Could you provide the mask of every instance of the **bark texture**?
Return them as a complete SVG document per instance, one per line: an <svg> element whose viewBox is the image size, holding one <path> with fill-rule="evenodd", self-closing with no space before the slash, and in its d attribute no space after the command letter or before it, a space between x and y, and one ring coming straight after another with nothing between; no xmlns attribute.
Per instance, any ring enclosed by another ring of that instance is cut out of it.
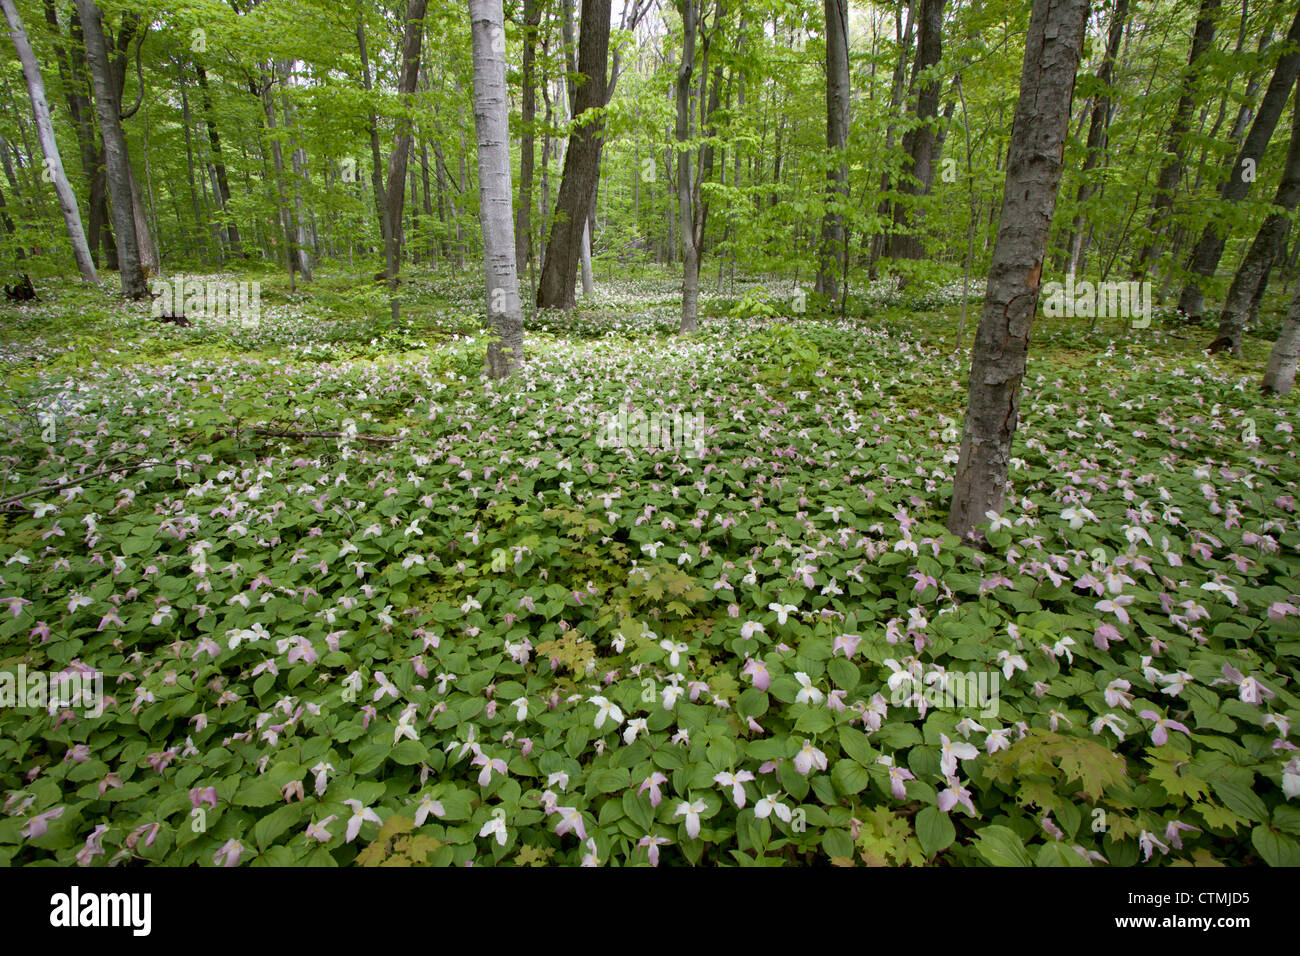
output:
<svg viewBox="0 0 1300 956"><path fill-rule="evenodd" d="M523 318L518 286L513 229L511 171L502 0L470 0L474 73L474 107L479 167L479 189L488 321L494 336L487 353L488 372L492 378L504 378L521 366L523 358Z"/></svg>
<svg viewBox="0 0 1300 956"><path fill-rule="evenodd" d="M1032 321L1038 302L1043 258L1059 188L1073 92L1089 8L1088 0L1034 0L1029 24L1019 97L1013 124L1002 208L988 279L988 288L972 354L966 416L948 523L949 531L964 537L986 519L986 512L1002 513L1012 441L1017 424Z"/></svg>

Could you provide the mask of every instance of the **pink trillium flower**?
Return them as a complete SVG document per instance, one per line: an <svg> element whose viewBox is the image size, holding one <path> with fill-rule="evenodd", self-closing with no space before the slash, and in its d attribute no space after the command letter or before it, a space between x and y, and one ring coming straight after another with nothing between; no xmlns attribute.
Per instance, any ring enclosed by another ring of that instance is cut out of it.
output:
<svg viewBox="0 0 1300 956"><path fill-rule="evenodd" d="M560 815L560 819L555 829L556 836L561 836L573 831L580 841L587 840L587 834L581 811L572 807L557 807L556 812Z"/></svg>
<svg viewBox="0 0 1300 956"><path fill-rule="evenodd" d="M332 839L332 835L327 828L330 823L337 819L337 815L331 814L319 822L314 822L309 824L306 829L306 836L319 842L324 843Z"/></svg>
<svg viewBox="0 0 1300 956"><path fill-rule="evenodd" d="M1158 746L1162 746L1168 741L1168 733L1167 728L1181 732L1190 736L1190 732L1185 725L1177 721L1160 717L1156 712L1149 710L1139 712L1139 717L1146 720L1151 720L1156 722L1151 734L1153 742Z"/></svg>
<svg viewBox="0 0 1300 956"><path fill-rule="evenodd" d="M237 867L244 850L242 844L237 839L231 839L213 854L214 865L228 867Z"/></svg>
<svg viewBox="0 0 1300 956"><path fill-rule="evenodd" d="M767 667L765 663L751 658L746 663L742 671L742 675L750 678L755 689L766 692L769 688L771 680Z"/></svg>
<svg viewBox="0 0 1300 956"><path fill-rule="evenodd" d="M649 790L650 798L651 806L657 808L662 800L662 795L660 787L667 782L667 777L659 771L655 771L641 783L638 789L638 794Z"/></svg>
<svg viewBox="0 0 1300 956"><path fill-rule="evenodd" d="M1176 849L1183 850L1183 845L1181 839L1180 831L1185 831L1202 832L1200 828L1175 820L1169 822L1165 831L1165 839Z"/></svg>
<svg viewBox="0 0 1300 956"><path fill-rule="evenodd" d="M825 753L812 745L811 741L805 739L801 748L794 758L794 766L800 774L807 775L814 766L821 771L825 771L828 765Z"/></svg>
<svg viewBox="0 0 1300 956"><path fill-rule="evenodd" d="M24 837L32 840L43 836L48 830L49 822L62 816L66 808L58 807L32 817L19 833Z"/></svg>
<svg viewBox="0 0 1300 956"><path fill-rule="evenodd" d="M842 651L847 658L852 658L856 652L861 640L861 636L853 634L841 634L835 638L832 648L832 657L837 652Z"/></svg>
<svg viewBox="0 0 1300 956"><path fill-rule="evenodd" d="M966 809L969 815L976 817L977 813L972 803L970 791L963 787L955 777L948 777L949 788L939 793L938 798L938 808L943 812L947 813L955 806L959 804Z"/></svg>
<svg viewBox="0 0 1300 956"><path fill-rule="evenodd" d="M659 862L659 846L672 843L665 837L647 835L640 838L637 844L638 847L646 849L648 858L651 866L657 867Z"/></svg>

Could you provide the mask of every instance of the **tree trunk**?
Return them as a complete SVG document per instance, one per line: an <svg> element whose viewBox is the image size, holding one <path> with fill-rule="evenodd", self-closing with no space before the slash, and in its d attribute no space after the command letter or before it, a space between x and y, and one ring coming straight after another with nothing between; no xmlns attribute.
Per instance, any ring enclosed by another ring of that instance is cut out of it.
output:
<svg viewBox="0 0 1300 956"><path fill-rule="evenodd" d="M386 247L387 277L389 281L392 319L398 320L400 312L397 296L397 289L401 254L400 233L404 210L406 172L413 135L410 120L399 120L393 149L389 157L386 191L388 231ZM399 95L406 99L415 92L419 70L427 0L409 0L402 50L402 62L398 88Z"/></svg>
<svg viewBox="0 0 1300 956"><path fill-rule="evenodd" d="M531 215L535 149L534 125L536 110L535 56L536 48L536 33L541 21L542 7L538 0L524 0L523 14L524 18L522 69L521 140L519 203L515 233L517 276L522 276L526 270L532 253L531 230Z"/></svg>
<svg viewBox="0 0 1300 956"><path fill-rule="evenodd" d="M95 93L95 105L103 138L108 192L111 199L118 262L124 299L140 299L149 294L141 262L134 211L132 182L127 145L120 121L119 92L114 83L103 33L101 13L93 0L76 0L81 21L87 56Z"/></svg>
<svg viewBox="0 0 1300 956"><path fill-rule="evenodd" d="M232 217L230 210L231 195L226 166L223 159L221 140L215 117L205 68L196 62L195 71L201 91L202 103L212 155L212 163L214 171L218 204L223 217L225 234L232 258L240 258L244 256L239 229Z"/></svg>
<svg viewBox="0 0 1300 956"><path fill-rule="evenodd" d="M498 380L516 371L523 363L523 317L516 266L512 216L511 167L502 0L470 0L474 72L474 107L479 167L479 190L488 321L493 337L486 354L489 376Z"/></svg>
<svg viewBox="0 0 1300 956"><path fill-rule="evenodd" d="M1085 255L1091 231L1087 224L1083 206L1097 193L1098 186L1090 178L1090 174L1099 164L1106 147L1112 112L1112 106L1110 86L1113 82L1115 64L1126 26L1129 0L1117 0L1111 19L1106 50L1096 76L1098 89L1094 99L1086 145L1086 154L1081 173L1082 180L1076 196L1077 211L1072 224L1068 270L1069 274L1077 274Z"/></svg>
<svg viewBox="0 0 1300 956"><path fill-rule="evenodd" d="M537 305L542 308L572 309L575 305L574 284L581 255L582 236L587 224L599 169L600 148L603 139L604 119L585 122L582 114L591 109L599 109L606 104L607 70L611 9L611 0L588 0L582 8L577 71L581 76L573 101L573 120L575 124L565 154L562 178L553 222L538 287Z"/></svg>
<svg viewBox="0 0 1300 956"><path fill-rule="evenodd" d="M1247 195L1256 170L1300 72L1300 11L1298 9L1285 41L1287 51L1279 59L1251 128L1239 152L1231 175L1219 186L1220 201L1236 204ZM1205 228L1188 261L1188 270L1192 275L1183 288L1178 309L1193 322L1198 322L1203 312L1204 282L1214 275L1226 244L1227 232L1220 234L1216 220L1212 220Z"/></svg>
<svg viewBox="0 0 1300 956"><path fill-rule="evenodd" d="M1008 465L1017 422L1033 317L1038 303L1042 265L1061 177L1071 101L1089 9L1088 0L1034 0L1028 30L1020 89L1012 131L1001 214L989 272L986 296L972 354L967 409L948 524L950 532L966 538L989 512L1002 513Z"/></svg>
<svg viewBox="0 0 1300 956"><path fill-rule="evenodd" d="M390 231L384 185L384 168L380 146L377 119L372 109L368 114L368 129L371 157L371 179L377 220L379 224L382 243L387 257ZM372 86L363 14L358 13L356 32L362 70L363 87L367 94L371 94Z"/></svg>
<svg viewBox="0 0 1300 956"><path fill-rule="evenodd" d="M1288 312L1274 345L1261 384L1261 389L1267 394L1288 395L1295 381L1298 357L1300 357L1300 287L1298 287L1291 301Z"/></svg>
<svg viewBox="0 0 1300 956"><path fill-rule="evenodd" d="M1148 237L1133 262L1132 275L1139 279L1144 278L1159 253L1159 238L1172 214L1175 191L1183 175L1186 140L1197 92L1197 82L1213 46L1216 19L1222 0L1202 0L1192 41L1188 65L1183 75L1180 95L1169 131L1166 152L1170 155L1158 176L1152 203L1152 209L1147 227Z"/></svg>
<svg viewBox="0 0 1300 956"><path fill-rule="evenodd" d="M930 193L933 177L933 164L936 135L934 120L937 114L942 82L936 77L923 77L924 73L939 63L942 56L943 0L921 0L916 58L912 76L912 85L917 88L915 118L917 124L904 134L902 146L907 157L897 192L911 199L895 202L892 227L884 254L888 259L924 259L925 251L919 232L921 212L918 200Z"/></svg>
<svg viewBox="0 0 1300 956"><path fill-rule="evenodd" d="M845 156L848 141L850 118L850 91L848 49L848 0L824 0L826 31L826 143L832 159L827 172L826 202L827 206L822 222L820 263L815 289L833 300L838 297L839 278L845 270L847 251L843 213L836 207L847 202L847 166Z"/></svg>
<svg viewBox="0 0 1300 956"><path fill-rule="evenodd" d="M98 285L98 275L90 253L75 195L67 179L60 155L43 83L36 58L13 0L0 0L23 71L29 94L38 138L45 161L45 169L53 183L79 270L84 281Z"/></svg>
<svg viewBox="0 0 1300 956"><path fill-rule="evenodd" d="M683 146L679 146L677 157L677 194L680 226L679 231L684 273L680 333L687 334L695 332L698 327L698 300L700 260L695 231L694 186L692 179L692 165ZM676 118L675 137L678 144L685 144L691 139L691 111L690 106L692 78L695 62L696 36L700 15L697 0L677 0L677 6L683 22L683 49L676 82Z"/></svg>
<svg viewBox="0 0 1300 956"><path fill-rule="evenodd" d="M901 3L895 14L895 27L899 48L892 79L888 115L892 118L887 127L883 150L885 155L892 153L895 133L893 118L898 114L906 92L907 62L910 56L916 18L914 10L915 0L911 0L905 7ZM883 253L887 236L886 230L881 229L873 234L868 259L869 277L876 278L876 263ZM892 205L890 198L882 198L877 205L877 215L882 220L890 220ZM887 168L880 176L880 193L884 196L890 188L891 177ZM908 16L904 24L904 9Z"/></svg>
<svg viewBox="0 0 1300 956"><path fill-rule="evenodd" d="M1262 293L1269 268L1282 251L1290 215L1300 200L1300 108L1293 111L1293 126L1287 158L1273 202L1274 209L1263 222L1235 275L1221 314L1217 339L1209 346L1211 352L1227 351L1239 357L1242 353L1242 333L1253 306Z"/></svg>

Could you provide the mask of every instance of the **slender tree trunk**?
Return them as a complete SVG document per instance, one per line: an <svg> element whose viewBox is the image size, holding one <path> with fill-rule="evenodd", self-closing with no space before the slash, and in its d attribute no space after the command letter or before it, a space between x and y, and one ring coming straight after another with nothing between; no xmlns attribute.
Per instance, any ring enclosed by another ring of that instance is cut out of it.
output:
<svg viewBox="0 0 1300 956"><path fill-rule="evenodd" d="M103 33L101 13L93 0L76 0L81 21L88 62L95 90L95 105L104 142L108 192L111 199L118 261L124 299L143 299L148 293L138 247L128 150L120 121L119 93L114 83Z"/></svg>
<svg viewBox="0 0 1300 956"><path fill-rule="evenodd" d="M1087 139L1085 160L1081 172L1082 181L1076 196L1077 211L1072 224L1072 232L1069 245L1069 274L1077 274L1085 255L1091 230L1087 225L1084 206L1097 192L1098 187L1089 174L1097 167L1106 148L1112 112L1111 87L1114 80L1114 68L1127 23L1129 0L1117 0L1111 16L1106 50L1096 76L1098 90L1094 98Z"/></svg>
<svg viewBox="0 0 1300 956"><path fill-rule="evenodd" d="M384 166L381 153L377 119L372 109L368 114L368 128L371 158L371 178L376 214L380 229L382 243L387 257L390 230L384 184ZM363 13L358 12L356 31L361 63L363 87L368 95L372 92L372 85Z"/></svg>
<svg viewBox="0 0 1300 956"><path fill-rule="evenodd" d="M21 64L28 90L39 143L45 159L45 169L53 183L79 270L84 281L95 284L99 281L83 228L80 214L75 195L67 179L60 155L40 70L15 4L13 0L0 0L0 4L10 29L11 37Z"/></svg>
<svg viewBox="0 0 1300 956"><path fill-rule="evenodd" d="M397 291L401 255L400 232L404 210L406 172L413 134L410 120L400 120L398 126L393 149L389 157L386 190L388 230L386 256L392 318L398 320L400 313ZM406 23L402 49L402 63L397 92L404 98L410 98L416 89L421 53L427 0L410 0L405 19Z"/></svg>
<svg viewBox="0 0 1300 956"><path fill-rule="evenodd" d="M272 90L277 80L278 66L272 61L266 67L264 79L259 90L254 83L255 90L259 93L271 142L276 207L284 243L291 288L295 289L295 278L299 263L294 247L296 243L296 231L285 195L285 169L281 139L277 134L276 108Z"/></svg>
<svg viewBox="0 0 1300 956"><path fill-rule="evenodd" d="M826 31L826 142L832 160L827 172L826 202L827 208L823 218L821 237L821 253L815 290L834 300L838 294L838 278L845 270L847 253L843 213L835 207L848 201L846 151L848 142L850 118L850 90L848 48L848 0L824 0Z"/></svg>
<svg viewBox="0 0 1300 956"><path fill-rule="evenodd" d="M1183 75L1181 91L1169 132L1166 151L1169 157L1159 174L1154 192L1150 217L1147 227L1148 238L1134 259L1132 273L1137 280L1145 277L1159 253L1159 239L1172 213L1175 193L1183 175L1186 143L1192 112L1197 96L1197 84L1213 45L1216 21L1222 0L1201 0L1187 67Z"/></svg>
<svg viewBox="0 0 1300 956"><path fill-rule="evenodd" d="M1089 9L1088 0L1034 0L1028 29L1020 89L1012 131L1002 211L990 267L986 297L972 353L967 409L948 525L949 531L964 538L985 520L987 512L1002 513L1009 460L1017 422L1033 317L1037 308L1043 259L1060 183L1071 102Z"/></svg>
<svg viewBox="0 0 1300 956"><path fill-rule="evenodd" d="M696 185L693 181L693 166L682 144L689 142L692 133L691 106L692 75L695 65L697 32L699 28L700 12L697 0L677 0L677 6L683 22L683 48L676 81L676 117L675 138L679 145L677 156L677 199L680 226L679 230L684 274L680 334L694 333L698 327L698 305L700 254L697 244L695 198Z"/></svg>
<svg viewBox="0 0 1300 956"><path fill-rule="evenodd" d="M1220 316L1218 336L1209 347L1211 352L1227 351L1239 356L1242 352L1242 334L1249 315L1262 294L1270 266L1282 252L1290 216L1300 198L1300 108L1293 111L1293 126L1287 158L1273 202L1274 209L1263 222L1236 273Z"/></svg>
<svg viewBox="0 0 1300 956"><path fill-rule="evenodd" d="M891 118L887 127L883 151L886 156L892 154L896 130L893 117L897 116L906 93L907 77L907 63L911 55L912 40L915 30L915 0L910 0L905 8L901 3L895 13L895 27L899 48L891 83L891 91L888 114ZM873 280L876 276L876 263L883 254L888 233L882 229L873 233L868 258L869 275ZM881 173L879 190L882 197L877 206L877 215L882 220L889 221L892 216L892 202L886 195L891 183L891 173L887 169ZM904 23L904 12L908 17Z"/></svg>
<svg viewBox="0 0 1300 956"><path fill-rule="evenodd" d="M226 166L224 160L219 130L216 123L206 72L202 65L195 63L195 71L201 91L201 98L212 157L212 163L216 184L215 193L224 224L223 228L231 256L238 259L244 256L239 228L233 219L230 209L231 193Z"/></svg>
<svg viewBox="0 0 1300 956"><path fill-rule="evenodd" d="M1297 10L1286 39L1287 50L1279 59L1251 128L1239 152L1231 175L1220 185L1219 196L1221 201L1234 204L1241 201L1247 194L1265 150L1300 72L1300 10ZM1180 295L1179 309L1192 323L1199 322L1203 312L1204 283L1215 274L1227 239L1227 231L1221 233L1217 222L1212 220L1205 228L1188 261L1188 270L1191 274Z"/></svg>
<svg viewBox="0 0 1300 956"><path fill-rule="evenodd" d="M542 8L540 0L524 0L524 23L522 69L521 144L519 202L515 232L517 276L522 276L527 269L532 252L531 229L531 216L535 150L534 124L536 111L535 55L537 30L541 22Z"/></svg>
<svg viewBox="0 0 1300 956"><path fill-rule="evenodd" d="M895 203L892 229L883 255L892 259L921 259L926 254L919 229L921 219L920 198L929 194L933 178L933 163L936 139L935 120L938 114L941 83L937 77L922 75L941 61L944 0L921 0L917 53L911 81L917 92L915 115L916 124L904 134L902 146L907 157L897 192L908 198Z"/></svg>
<svg viewBox="0 0 1300 956"><path fill-rule="evenodd" d="M474 72L474 108L479 166L480 216L484 249L483 257L488 320L493 336L487 355L488 373L494 379L506 378L523 364L523 315L519 292L513 231L510 144L508 124L508 96L504 55L505 41L501 0L470 0Z"/></svg>

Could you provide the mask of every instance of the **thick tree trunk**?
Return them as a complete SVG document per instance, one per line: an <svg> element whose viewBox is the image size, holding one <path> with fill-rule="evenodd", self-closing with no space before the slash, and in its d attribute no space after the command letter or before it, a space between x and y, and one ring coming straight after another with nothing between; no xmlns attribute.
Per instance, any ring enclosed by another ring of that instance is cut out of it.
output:
<svg viewBox="0 0 1300 956"><path fill-rule="evenodd" d="M1287 50L1279 59L1251 128L1239 152L1231 175L1220 186L1219 195L1222 202L1239 203L1247 194L1254 177L1246 172L1256 170L1300 72L1300 9L1292 22L1285 43ZM1226 231L1221 234L1217 222L1211 221L1206 226L1188 261L1188 271L1192 274L1182 290L1178 308L1193 322L1198 322L1203 312L1204 283L1215 274L1227 239Z"/></svg>
<svg viewBox="0 0 1300 956"><path fill-rule="evenodd" d="M77 264L83 280L95 284L99 281L95 265L91 257L75 195L67 179L60 155L40 70L15 4L13 0L0 0L0 6L3 10L24 75L30 98L37 135L45 161L45 169L53 183Z"/></svg>
<svg viewBox="0 0 1300 956"><path fill-rule="evenodd" d="M986 297L972 354L967 409L947 529L964 538L986 519L986 512L1002 513L1010 453L1017 422L1033 317L1038 303L1042 265L1061 177L1071 101L1089 9L1088 0L1034 0L1028 29L1020 92L1013 124L1001 216L990 267Z"/></svg>
<svg viewBox="0 0 1300 956"><path fill-rule="evenodd" d="M1139 279L1144 277L1159 254L1159 238L1172 214L1175 191L1183 175L1186 140L1197 93L1197 83L1213 45L1216 20L1222 0L1201 0L1187 67L1183 75L1181 90L1168 136L1166 151L1169 157L1158 176L1154 192L1150 217L1147 227L1148 238L1133 261L1132 275Z"/></svg>
<svg viewBox="0 0 1300 956"><path fill-rule="evenodd" d="M95 104L104 144L108 193L111 199L118 262L124 299L143 299L148 293L138 246L129 155L120 120L119 92L114 82L103 33L101 13L93 0L76 0L81 21L87 56L95 93Z"/></svg>
<svg viewBox="0 0 1300 956"><path fill-rule="evenodd" d="M474 107L479 167L479 190L488 321L493 337L487 352L488 373L493 379L505 378L523 364L523 315L519 293L513 232L510 145L508 123L508 95L504 57L505 41L501 0L470 0L474 71Z"/></svg>
<svg viewBox="0 0 1300 956"><path fill-rule="evenodd" d="M81 167L90 191L86 233L92 261L99 268L101 246L105 251L105 267L116 269L116 255L111 233L102 156L94 121L94 109L89 94L91 82L83 55L70 56L60 39L54 46L67 106L77 132ZM70 18L70 34L78 54L85 49L78 14L74 6ZM61 37L61 31L54 0L44 0L46 21L55 37Z"/></svg>
<svg viewBox="0 0 1300 956"><path fill-rule="evenodd" d="M1209 347L1212 352L1227 351L1239 356L1242 352L1242 333L1253 306L1262 293L1269 268L1282 251L1290 216L1300 198L1300 109L1293 110L1293 127L1286 163L1273 202L1275 208L1264 220L1236 273L1220 316L1218 336Z"/></svg>
<svg viewBox="0 0 1300 956"><path fill-rule="evenodd" d="M850 92L848 50L848 0L824 0L826 31L826 141L833 160L827 174L826 199L828 206L823 218L821 236L821 253L815 289L833 300L838 297L840 276L844 273L847 253L843 213L834 207L847 201L847 166L845 156L848 141L850 118Z"/></svg>
<svg viewBox="0 0 1300 956"><path fill-rule="evenodd" d="M581 76L573 101L573 118L576 125L565 153L563 173L556 208L539 283L537 305L542 308L572 309L575 305L574 284L581 255L582 236L587 225L599 169L599 159L605 120L584 121L583 113L606 105L607 70L611 9L610 0L587 0L581 12L577 71Z"/></svg>

